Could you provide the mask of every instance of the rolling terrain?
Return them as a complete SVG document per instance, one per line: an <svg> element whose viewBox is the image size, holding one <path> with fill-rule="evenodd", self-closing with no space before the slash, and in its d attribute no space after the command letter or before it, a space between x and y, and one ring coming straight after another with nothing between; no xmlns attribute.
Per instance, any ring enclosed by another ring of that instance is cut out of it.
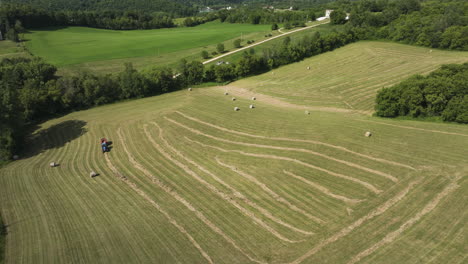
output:
<svg viewBox="0 0 468 264"><path fill-rule="evenodd" d="M195 88L155 97L129 101L77 112L47 122L30 138L27 149L20 159L0 169L0 212L7 226L6 263L94 263L99 262L122 263L150 262L181 263L462 263L466 261L467 183L468 127L464 125L381 119L361 113L370 109L371 104L365 104L378 88L400 80L409 73L425 73L443 63L466 62L467 53L439 51L380 42L361 42L222 87ZM102 154L98 142L101 136L113 141L111 152ZM100 176L89 178L90 171L96 171ZM61 164L53 169L48 165L53 161ZM363 136L366 131L372 131L372 137Z"/></svg>

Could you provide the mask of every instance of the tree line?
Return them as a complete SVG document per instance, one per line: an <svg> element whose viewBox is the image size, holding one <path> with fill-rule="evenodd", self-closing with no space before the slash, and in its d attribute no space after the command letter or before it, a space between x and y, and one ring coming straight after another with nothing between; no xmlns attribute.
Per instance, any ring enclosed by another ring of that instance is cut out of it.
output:
<svg viewBox="0 0 468 264"><path fill-rule="evenodd" d="M454 64L444 65L439 69L431 73L427 76L416 75L405 80L399 84L380 90L377 95L375 108L377 116L386 117L408 116L413 117L440 117L442 120L463 123L468 123L468 62L460 65Z"/></svg>

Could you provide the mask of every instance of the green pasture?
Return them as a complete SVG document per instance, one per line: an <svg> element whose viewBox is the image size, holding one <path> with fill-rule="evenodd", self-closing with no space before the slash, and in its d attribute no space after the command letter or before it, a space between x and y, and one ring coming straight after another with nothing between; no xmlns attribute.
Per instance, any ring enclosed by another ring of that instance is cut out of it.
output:
<svg viewBox="0 0 468 264"><path fill-rule="evenodd" d="M5 41L0 41L0 59L11 57L28 56L23 47L19 44L8 40L3 40Z"/></svg>
<svg viewBox="0 0 468 264"><path fill-rule="evenodd" d="M360 110L369 112L373 110L375 97L378 90L393 85L410 76L417 74L426 74L438 68L443 64L468 62L468 52L446 51L387 42L364 41L351 44L332 52L325 53L294 64L288 65L264 74L238 81L235 85L249 90L266 94L297 104L315 106L336 107Z"/></svg>
<svg viewBox="0 0 468 264"><path fill-rule="evenodd" d="M201 50L206 49L214 51L217 43L226 42L227 50L233 46L232 41L236 38L245 37L256 38L270 32L270 25L233 24L216 22L212 22L194 27L185 27L165 29L120 31L77 27L55 28L48 28L40 30L35 30L25 35L27 48L35 55L43 57L49 62L60 67L71 68L94 68L104 71L111 71L115 68L121 68L125 60L135 62L137 67L144 65L166 64L168 60L174 62L183 57L194 55L199 59Z"/></svg>
<svg viewBox="0 0 468 264"><path fill-rule="evenodd" d="M316 66L309 71L298 63L222 87L213 86L180 91L165 95L113 104L77 112L43 123L27 143L28 147L19 159L0 169L0 211L8 230L5 263L405 263L463 263L466 259L467 183L468 129L466 125L383 119L365 115L340 104L317 104L305 115L308 102L306 85L294 84L305 100L301 106L292 87L282 90L283 99L274 96L280 91L253 85L260 78L281 81L293 73L306 82ZM368 49L402 59L401 53L413 60L402 45L364 41L321 56L334 56L335 68L330 61L328 70L340 74L347 69L349 83L365 96L371 88L359 89L360 73L369 67L359 51ZM101 137L106 137L113 142L111 152L102 154L98 143ZM386 68L388 76L400 76L401 68ZM419 60L425 57L414 48L414 56ZM443 61L434 50L432 54L439 63ZM89 177L91 170L100 174L96 178ZM342 62L354 63L353 71ZM458 61L447 53L447 61ZM366 131L373 132L371 137L364 137ZM51 169L50 162L60 163ZM316 57L302 63L312 63ZM347 57L352 52L357 58Z"/></svg>

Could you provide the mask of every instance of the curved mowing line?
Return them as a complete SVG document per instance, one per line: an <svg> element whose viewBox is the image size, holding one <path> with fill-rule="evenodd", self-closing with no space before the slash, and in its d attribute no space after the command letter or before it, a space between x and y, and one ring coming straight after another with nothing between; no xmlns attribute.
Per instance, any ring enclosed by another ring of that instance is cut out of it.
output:
<svg viewBox="0 0 468 264"><path fill-rule="evenodd" d="M383 192L371 184L367 182L345 175L338 173L333 172L299 160L281 156L262 154L249 153L247 152L236 150L230 150L210 145L205 144L191 139L187 137L184 137L188 140L194 143L207 147L213 148L223 152L231 152L238 153L242 155L255 157L271 159L288 161L296 163L317 170L324 172L330 175L348 180L354 182L363 186L373 192L377 194Z"/></svg>
<svg viewBox="0 0 468 264"><path fill-rule="evenodd" d="M374 157L349 150L347 148L318 141L312 140L295 139L291 138L275 137L269 137L251 134L243 132L232 130L219 126L209 123L193 117L187 115L179 111L174 111L184 117L188 119L196 122L222 131L227 132L234 134L257 138L281 141L300 142L309 143L326 146L332 148L338 149L352 154L372 160L393 165L402 167L414 170L416 169L408 165L396 162Z"/></svg>
<svg viewBox="0 0 468 264"><path fill-rule="evenodd" d="M315 254L326 246L334 242L335 242L351 233L355 228L357 228L369 220L384 213L390 208L400 201L407 195L414 185L418 184L422 179L422 178L412 182L403 190L395 196L386 201L386 202L365 216L357 220L350 225L342 229L330 237L324 240L305 253L305 254L290 263L292 264L296 264L300 263L309 257Z"/></svg>
<svg viewBox="0 0 468 264"><path fill-rule="evenodd" d="M271 227L258 218L250 211L246 209L236 202L237 201L232 200L230 196L217 189L216 187L207 182L203 179L197 174L186 166L172 157L167 153L162 148L151 136L145 126L145 132L148 138L162 155L175 164L204 185L209 189L221 197L221 198L230 203L244 214L253 220L258 224L267 230L273 235L282 240L289 243L297 243L306 241L304 240L291 240L283 236ZM158 129L159 133L159 137L162 142L175 153L179 156L184 158L182 154L169 145L162 135L162 129L156 123L152 122Z"/></svg>
<svg viewBox="0 0 468 264"><path fill-rule="evenodd" d="M108 167L113 171L114 175L118 177L118 178L126 183L132 189L145 199L167 218L171 224L172 224L182 233L188 237L191 242L200 252L209 263L214 263L210 257L201 247L191 235L169 215L166 211L162 209L160 205L153 200L143 191L138 188L135 184L131 182L116 169L109 158L108 153L106 153L105 156Z"/></svg>
<svg viewBox="0 0 468 264"><path fill-rule="evenodd" d="M361 252L352 258L347 264L353 264L357 262L363 258L373 253L381 247L394 241L399 235L412 226L417 222L424 216L429 213L439 204L442 199L451 193L460 186L456 183L462 178L460 174L459 176L454 179L432 200L420 211L418 213L403 224L396 230L388 234L381 240L367 249Z"/></svg>
<svg viewBox="0 0 468 264"><path fill-rule="evenodd" d="M120 127L117 132L120 140L122 143L123 148L126 153L128 157L130 162L138 169L142 171L145 175L149 177L162 189L173 197L191 211L204 223L212 230L220 235L229 243L241 253L252 261L258 263L264 263L252 257L248 254L241 248L237 245L235 241L227 235L219 228L208 219L203 213L199 211L190 203L173 190L172 190L149 172L139 164L129 152L126 145L121 133ZM157 148L159 152L169 159L171 156Z"/></svg>
<svg viewBox="0 0 468 264"><path fill-rule="evenodd" d="M225 182L220 178L210 171L188 158L183 155L178 151L174 148L168 144L166 140L162 139L163 142L169 147L177 154L185 160L199 169L209 175L219 183L229 189L233 194L237 198L238 198L254 208L258 210L265 216L271 220L290 229L303 234L308 235L313 235L314 233L297 228L272 215L269 211L262 207L251 201L243 194ZM146 131L147 125L145 125L145 132L148 138L151 142L155 148L158 148L158 144L152 139L150 134ZM151 123L155 124L154 122Z"/></svg>
<svg viewBox="0 0 468 264"><path fill-rule="evenodd" d="M291 203L287 200L276 193L263 183L259 181L253 176L237 169L236 167L222 162L218 157L214 158L216 159L217 163L224 167L228 168L234 172L244 177L258 185L259 187L269 194L276 200L284 204L290 208L292 210L298 212L319 223L324 223L326 222L322 220L317 217L312 215L308 213L304 210L299 208Z"/></svg>
<svg viewBox="0 0 468 264"><path fill-rule="evenodd" d="M428 132L438 133L451 135L455 135L468 137L468 135L466 134L457 133L453 132L448 132L436 130L427 129L412 127L405 126L399 125L390 124L382 122L375 121L369 120L362 120L354 119L357 121L367 122L379 124L396 127L408 129L423 131Z"/></svg>
<svg viewBox="0 0 468 264"><path fill-rule="evenodd" d="M339 159L331 157L327 155L310 150L298 148L273 146L269 145L265 145L249 143L234 141L229 140L220 138L210 135L204 133L200 131L182 124L169 118L165 117L169 121L196 134L204 136L218 141L239 145L256 147L261 148L281 150L301 152L311 154L340 163L362 170L382 176L394 182L398 182L398 179L393 176L383 172L365 167L354 163Z"/></svg>
<svg viewBox="0 0 468 264"><path fill-rule="evenodd" d="M344 202L354 204L364 201L364 200L355 199L349 198L339 195L333 193L327 188L318 184L308 180L291 172L289 172L285 170L283 170L284 173L305 183L317 189L323 193L331 197Z"/></svg>

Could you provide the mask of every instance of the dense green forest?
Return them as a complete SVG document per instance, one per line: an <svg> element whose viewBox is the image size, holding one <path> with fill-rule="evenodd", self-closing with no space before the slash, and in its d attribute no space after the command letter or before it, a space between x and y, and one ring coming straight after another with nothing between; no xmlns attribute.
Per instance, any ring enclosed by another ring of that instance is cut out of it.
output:
<svg viewBox="0 0 468 264"><path fill-rule="evenodd" d="M450 121L462 123L468 123L468 63L461 65L446 65L426 76L416 75L392 87L382 89L378 94L376 100L376 115L384 117L410 116L413 117L440 117L445 121Z"/></svg>

